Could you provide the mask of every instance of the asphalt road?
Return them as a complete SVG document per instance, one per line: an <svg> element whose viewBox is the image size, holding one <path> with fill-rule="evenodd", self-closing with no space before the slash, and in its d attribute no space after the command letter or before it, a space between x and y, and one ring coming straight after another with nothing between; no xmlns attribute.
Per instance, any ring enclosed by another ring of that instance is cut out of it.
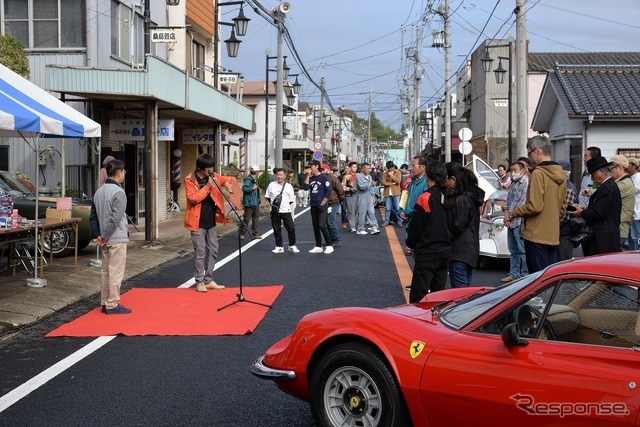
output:
<svg viewBox="0 0 640 427"><path fill-rule="evenodd" d="M42 338L46 333L96 307L99 303L97 296L0 341L0 425L24 426L43 425L202 425L225 426L312 426L313 422L308 404L284 394L271 382L258 379L249 373L250 364L276 341L292 332L300 318L307 313L331 307L350 306L385 307L404 303L404 294L390 253L385 231L376 236L357 236L353 233L342 233L342 243L332 255L306 253L314 244L309 213L305 212L296 219L299 253L271 254L275 240L271 234L242 255L245 296L250 299L250 287L283 284L284 289L253 334L245 336L198 337L116 337L89 355L43 383L40 387L18 394L25 382L47 376L48 369L78 350L103 342L84 338ZM134 287L176 287L191 278L193 256L189 254L128 281L122 291ZM495 286L507 272L508 262L483 262L483 268L474 271L474 283ZM219 268L214 275L217 282L233 287L240 285L237 259ZM225 237L221 242L219 260L237 250L237 240ZM260 233L271 230L267 219L262 219ZM404 241L404 232L396 227L399 239ZM7 405L9 396L17 396L13 404Z"/></svg>

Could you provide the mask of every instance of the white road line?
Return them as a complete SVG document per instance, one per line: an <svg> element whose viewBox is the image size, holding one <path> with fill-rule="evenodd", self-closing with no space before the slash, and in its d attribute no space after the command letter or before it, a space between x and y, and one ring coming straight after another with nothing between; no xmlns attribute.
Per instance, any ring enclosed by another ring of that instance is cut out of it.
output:
<svg viewBox="0 0 640 427"><path fill-rule="evenodd" d="M0 413L18 401L40 387L66 370L115 338L115 336L105 336L98 338L69 356L55 364L41 373L9 392L0 398Z"/></svg>
<svg viewBox="0 0 640 427"><path fill-rule="evenodd" d="M57 376L114 339L117 336L104 336L96 339L70 355L11 391L0 397L0 413L31 393ZM239 255L237 250L222 260L216 263L214 271L223 266ZM244 252L262 240L253 240L242 247L241 251ZM193 277L189 280L178 287L183 288L192 286L195 282ZM311 209L307 208L294 215L294 219ZM272 229L262 235L263 239L273 233Z"/></svg>

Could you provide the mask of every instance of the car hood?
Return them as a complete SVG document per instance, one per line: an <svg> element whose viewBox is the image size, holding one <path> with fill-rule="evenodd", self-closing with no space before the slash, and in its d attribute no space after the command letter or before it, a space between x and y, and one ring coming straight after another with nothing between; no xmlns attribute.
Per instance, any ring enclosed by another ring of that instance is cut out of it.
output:
<svg viewBox="0 0 640 427"><path fill-rule="evenodd" d="M475 293L485 291L489 289L485 287L464 287L462 288L454 288L427 294L419 303L387 308L386 310L398 314L431 323L437 322L437 316L434 316L432 308L439 304L447 302L453 302L457 300L462 299Z"/></svg>

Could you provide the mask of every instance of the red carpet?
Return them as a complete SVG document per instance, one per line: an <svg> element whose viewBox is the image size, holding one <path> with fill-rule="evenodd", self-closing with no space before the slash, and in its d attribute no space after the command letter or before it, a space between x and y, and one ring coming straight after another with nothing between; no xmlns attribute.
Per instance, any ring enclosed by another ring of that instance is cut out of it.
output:
<svg viewBox="0 0 640 427"><path fill-rule="evenodd" d="M267 307L247 302L241 302L217 312L217 308L237 300L238 288L227 288L223 290L199 293L193 288L150 289L134 288L121 296L122 305L133 310L132 314L120 315L109 315L102 313L100 307L48 333L45 337L92 337L116 335L137 336L151 335L162 336L184 336L243 335L252 333L268 311ZM272 305L284 286L274 286L243 288L244 297L249 300Z"/></svg>

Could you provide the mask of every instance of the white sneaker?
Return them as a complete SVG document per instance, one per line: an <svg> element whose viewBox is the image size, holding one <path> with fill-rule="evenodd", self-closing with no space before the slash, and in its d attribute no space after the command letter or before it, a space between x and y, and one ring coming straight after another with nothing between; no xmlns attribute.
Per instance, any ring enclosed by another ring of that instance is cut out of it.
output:
<svg viewBox="0 0 640 427"><path fill-rule="evenodd" d="M372 229L371 231L371 235L379 234L380 232L380 230L376 228L377 229Z"/></svg>
<svg viewBox="0 0 640 427"><path fill-rule="evenodd" d="M275 248L276 249L272 250L272 252L277 254L278 253L284 253L284 248L282 247L275 247Z"/></svg>
<svg viewBox="0 0 640 427"><path fill-rule="evenodd" d="M326 246L324 252L326 254L330 254L334 252L334 250L333 246Z"/></svg>
<svg viewBox="0 0 640 427"><path fill-rule="evenodd" d="M356 234L359 235L365 235L369 234L364 230L360 230L362 231L357 231Z"/></svg>
<svg viewBox="0 0 640 427"><path fill-rule="evenodd" d="M288 250L291 252L295 253L299 253L301 251L294 245L290 246L289 246Z"/></svg>
<svg viewBox="0 0 640 427"><path fill-rule="evenodd" d="M307 252L311 253L322 253L323 251L322 247L315 247Z"/></svg>
<svg viewBox="0 0 640 427"><path fill-rule="evenodd" d="M356 232L356 229L355 228L351 228L350 232Z"/></svg>

